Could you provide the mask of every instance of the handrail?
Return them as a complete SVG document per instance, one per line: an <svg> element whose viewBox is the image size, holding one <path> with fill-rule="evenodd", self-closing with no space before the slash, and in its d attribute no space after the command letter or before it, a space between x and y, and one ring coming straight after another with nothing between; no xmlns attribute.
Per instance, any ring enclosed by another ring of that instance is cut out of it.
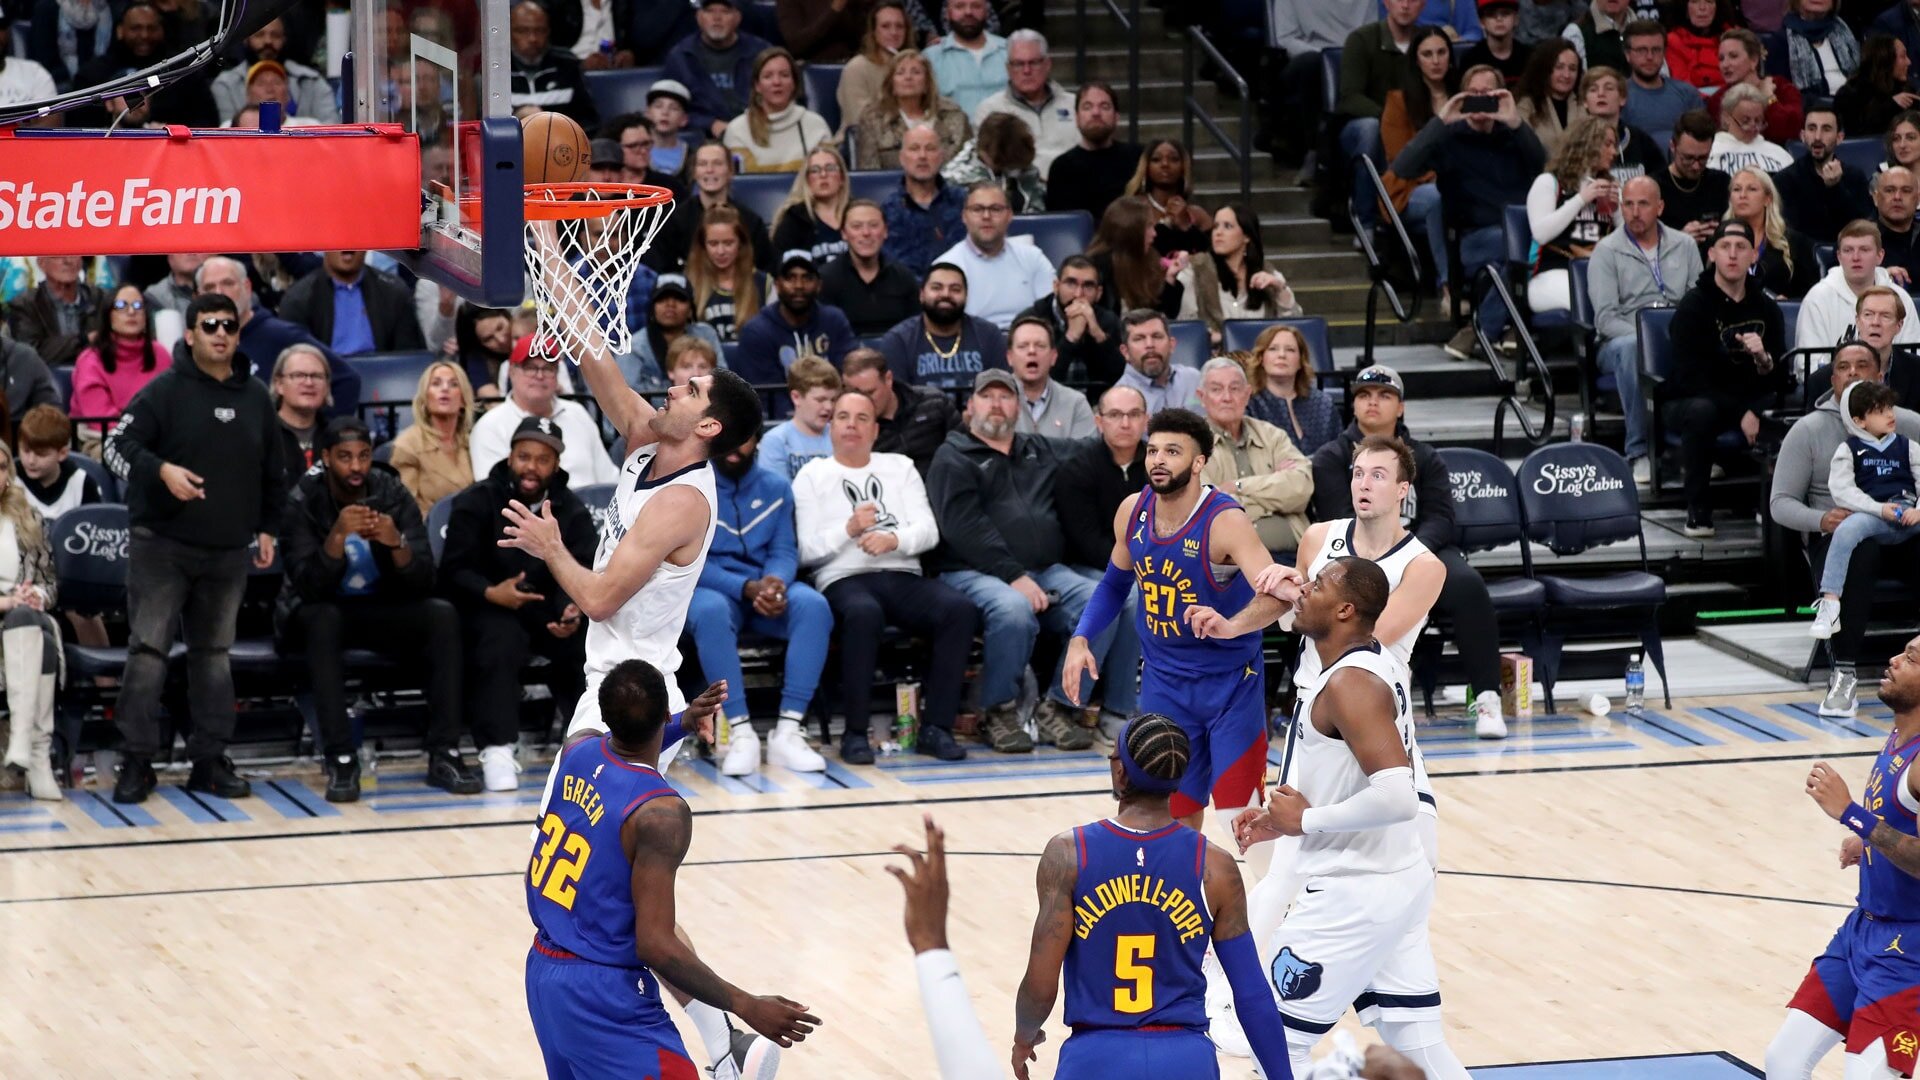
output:
<svg viewBox="0 0 1920 1080"><path fill-rule="evenodd" d="M1411 305L1404 304L1389 278L1385 261L1376 250L1372 231L1362 223L1357 200L1349 200L1348 214L1368 265L1370 285L1366 301L1365 337L1360 368L1370 367L1374 362L1378 297L1384 293L1397 321L1404 324L1417 319L1419 308L1420 260L1399 214L1395 209L1376 165L1368 155L1355 156L1373 189L1378 202L1382 206L1412 270L1414 291Z"/></svg>
<svg viewBox="0 0 1920 1080"><path fill-rule="evenodd" d="M1140 0L1130 0L1129 10L1123 12L1115 0L1099 0L1125 32L1128 60L1126 86L1129 90L1128 113L1128 141L1138 144L1140 116L1142 107L1140 85ZM1083 31L1076 35L1075 58L1075 83L1082 86L1088 81L1087 64L1088 36L1083 30L1088 24L1088 0L1076 0L1076 24Z"/></svg>
<svg viewBox="0 0 1920 1080"><path fill-rule="evenodd" d="M1499 264L1491 263L1481 268L1480 276L1490 284L1494 297L1488 302L1504 304L1523 352L1514 372L1511 376L1503 367L1494 343L1487 335L1476 317L1472 322L1480 350L1501 389L1502 398L1496 406L1494 446L1497 455L1503 452L1505 420L1510 410L1530 446L1537 447L1549 441L1553 433L1556 416L1556 400L1550 371L1538 352ZM1517 396L1519 373L1530 366L1537 384L1544 394L1544 416L1541 424L1536 427Z"/></svg>
<svg viewBox="0 0 1920 1080"><path fill-rule="evenodd" d="M1242 203L1250 202L1252 190L1253 129L1251 96L1247 82L1197 25L1187 28L1187 40L1183 52L1183 140L1190 153L1195 149L1194 124L1197 116L1199 121L1238 165L1240 196ZM1196 43L1223 74L1233 82L1239 97L1240 135L1238 140L1230 138L1207 109L1201 106L1194 93L1196 76L1195 47Z"/></svg>

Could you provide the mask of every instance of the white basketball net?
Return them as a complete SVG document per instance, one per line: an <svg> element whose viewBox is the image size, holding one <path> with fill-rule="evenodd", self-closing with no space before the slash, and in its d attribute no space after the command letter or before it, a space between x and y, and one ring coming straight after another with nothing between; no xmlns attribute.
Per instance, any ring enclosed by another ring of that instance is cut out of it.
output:
<svg viewBox="0 0 1920 1080"><path fill-rule="evenodd" d="M673 207L671 200L652 205L613 208L585 217L542 219L529 215L525 223L525 259L529 293L539 316L533 351L538 355L584 360L604 350L613 357L631 352L632 337L627 318L629 290L640 262ZM647 190L593 189L564 193L529 187L527 200L606 202L646 197Z"/></svg>

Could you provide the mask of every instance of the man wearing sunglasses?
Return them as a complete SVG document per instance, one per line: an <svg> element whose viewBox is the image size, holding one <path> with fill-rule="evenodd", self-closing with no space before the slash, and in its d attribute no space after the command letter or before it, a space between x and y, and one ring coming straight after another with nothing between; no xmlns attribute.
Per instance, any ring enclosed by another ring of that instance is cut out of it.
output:
<svg viewBox="0 0 1920 1080"><path fill-rule="evenodd" d="M250 784L236 775L225 750L235 722L235 696L228 654L250 566L263 569L273 564L278 523L288 495L277 418L265 387L237 362L241 315L231 297L205 292L188 306L184 339L192 362L175 364L151 380L108 433L104 458L125 489L131 527L127 584L128 654L115 714L123 742L123 766L112 796L117 803L142 803L156 786L151 760L162 748L157 714L177 619L187 644L188 702L193 729L186 748L193 764L187 788L229 799L250 795Z"/></svg>

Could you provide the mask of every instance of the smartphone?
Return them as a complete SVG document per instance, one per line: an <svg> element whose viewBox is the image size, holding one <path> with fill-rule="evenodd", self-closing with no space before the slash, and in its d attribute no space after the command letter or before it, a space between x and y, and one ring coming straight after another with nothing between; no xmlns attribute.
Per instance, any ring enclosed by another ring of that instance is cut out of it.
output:
<svg viewBox="0 0 1920 1080"><path fill-rule="evenodd" d="M1498 111L1498 100L1494 95L1478 94L1471 94L1465 96L1462 102L1462 111L1467 114L1491 114Z"/></svg>

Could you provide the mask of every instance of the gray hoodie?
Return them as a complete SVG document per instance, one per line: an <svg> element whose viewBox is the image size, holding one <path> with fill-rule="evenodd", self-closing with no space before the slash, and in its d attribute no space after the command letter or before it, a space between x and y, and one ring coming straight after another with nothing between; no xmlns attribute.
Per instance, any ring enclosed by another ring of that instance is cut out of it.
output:
<svg viewBox="0 0 1920 1080"><path fill-rule="evenodd" d="M1856 456L1845 441L1834 450L1830 463L1828 485L1832 500L1836 505L1853 511L1881 516L1883 504L1862 490L1857 477ZM1865 430L1852 416L1847 404L1858 383L1853 383L1844 389L1836 405L1847 434L1859 438L1870 445L1878 446L1880 440ZM1920 440L1908 438L1909 470L1920 477ZM1897 409L1896 425L1899 420Z"/></svg>
<svg viewBox="0 0 1920 1080"><path fill-rule="evenodd" d="M1846 419L1831 392L1822 396L1813 410L1798 420L1788 431L1777 460L1770 499L1770 517L1783 527L1807 534L1818 534L1822 516L1836 505L1829 488L1831 463L1836 448L1843 447L1848 433ZM1920 415L1903 408L1896 408L1896 431L1912 439L1920 438Z"/></svg>

